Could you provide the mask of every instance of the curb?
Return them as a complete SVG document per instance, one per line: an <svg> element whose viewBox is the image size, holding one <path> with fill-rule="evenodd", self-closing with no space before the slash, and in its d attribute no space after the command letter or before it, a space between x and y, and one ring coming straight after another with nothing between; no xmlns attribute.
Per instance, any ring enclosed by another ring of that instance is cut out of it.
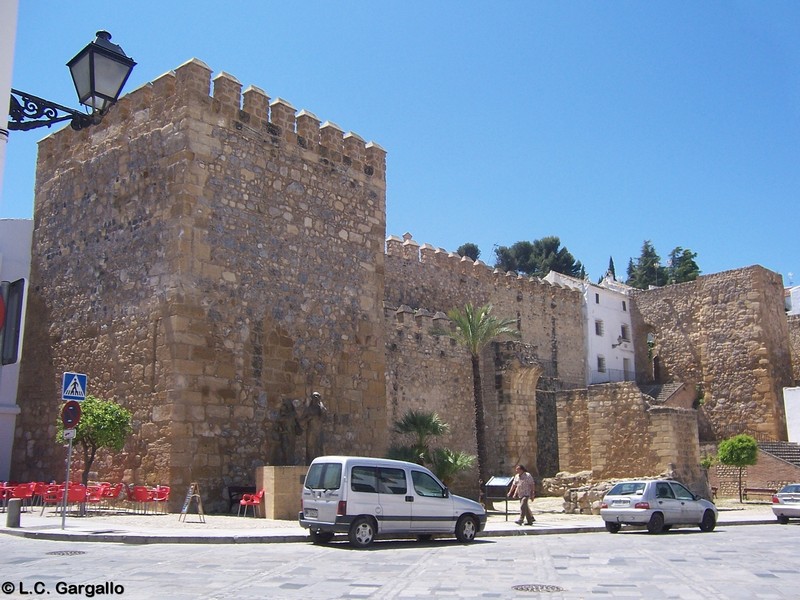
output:
<svg viewBox="0 0 800 600"><path fill-rule="evenodd" d="M189 535L118 533L99 532L95 533L84 532L74 533L63 531L29 531L22 529L0 528L0 533L13 536L37 540L83 542L119 543L133 545L160 544L255 544L278 543L309 543L308 534L260 535L238 535L230 534L197 536ZM478 534L477 538L510 537L521 537L586 533L606 533L604 525L582 525L578 526L552 527L545 529L503 529L484 531ZM778 524L774 519L717 522L717 527ZM396 539L414 539L407 536L401 536Z"/></svg>

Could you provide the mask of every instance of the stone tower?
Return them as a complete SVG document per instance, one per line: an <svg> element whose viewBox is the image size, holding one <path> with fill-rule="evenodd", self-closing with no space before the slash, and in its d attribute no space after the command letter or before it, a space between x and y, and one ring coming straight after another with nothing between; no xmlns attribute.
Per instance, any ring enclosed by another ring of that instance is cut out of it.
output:
<svg viewBox="0 0 800 600"><path fill-rule="evenodd" d="M78 132L66 128L41 141L38 160L31 288L14 455L15 479L50 479L62 475L64 451L55 441L61 372L86 372L90 394L116 401L133 411L135 432L125 451L94 469L104 477L151 484L167 481L182 490L191 481L199 481L210 509L221 506L223 485L252 483L253 469L279 454L291 465L304 461L302 429L286 411L301 411L312 391L319 391L328 410L326 452L382 452L387 428L383 326L385 210L385 151L316 117L254 87L246 88L225 72L211 80L211 69L196 58L123 98L100 126Z"/></svg>

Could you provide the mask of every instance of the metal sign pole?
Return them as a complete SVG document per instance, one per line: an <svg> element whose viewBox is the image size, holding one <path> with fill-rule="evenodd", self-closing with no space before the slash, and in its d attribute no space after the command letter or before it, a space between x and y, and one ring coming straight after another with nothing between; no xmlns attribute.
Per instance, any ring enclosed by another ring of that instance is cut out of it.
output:
<svg viewBox="0 0 800 600"><path fill-rule="evenodd" d="M69 444L66 471L66 475L63 498L62 511L61 529L64 530L65 528L65 522L67 502L69 487L70 476L71 458L73 442L72 438L69 438Z"/></svg>

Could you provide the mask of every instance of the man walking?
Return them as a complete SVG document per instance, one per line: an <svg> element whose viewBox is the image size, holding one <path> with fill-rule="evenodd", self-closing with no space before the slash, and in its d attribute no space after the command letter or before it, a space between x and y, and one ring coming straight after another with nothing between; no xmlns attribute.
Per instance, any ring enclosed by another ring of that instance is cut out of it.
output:
<svg viewBox="0 0 800 600"><path fill-rule="evenodd" d="M515 474L512 485L508 493L508 497L516 498L520 500L520 518L515 521L518 525L522 525L524 521L527 525L532 525L535 520L532 514L528 501L534 498L535 481L532 476L523 465L519 464L515 466Z"/></svg>

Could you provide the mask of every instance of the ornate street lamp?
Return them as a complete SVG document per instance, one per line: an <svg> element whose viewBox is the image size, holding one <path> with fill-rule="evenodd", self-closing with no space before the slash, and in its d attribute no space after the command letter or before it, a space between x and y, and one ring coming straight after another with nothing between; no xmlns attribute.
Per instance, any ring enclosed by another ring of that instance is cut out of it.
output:
<svg viewBox="0 0 800 600"><path fill-rule="evenodd" d="M79 101L91 110L87 113L81 112L15 89L11 89L11 94L9 130L28 130L69 120L73 129L77 130L100 123L109 109L117 100L126 82L136 63L124 53L120 46L110 42L111 36L107 31L98 31L95 40L89 44L67 63L72 75Z"/></svg>

